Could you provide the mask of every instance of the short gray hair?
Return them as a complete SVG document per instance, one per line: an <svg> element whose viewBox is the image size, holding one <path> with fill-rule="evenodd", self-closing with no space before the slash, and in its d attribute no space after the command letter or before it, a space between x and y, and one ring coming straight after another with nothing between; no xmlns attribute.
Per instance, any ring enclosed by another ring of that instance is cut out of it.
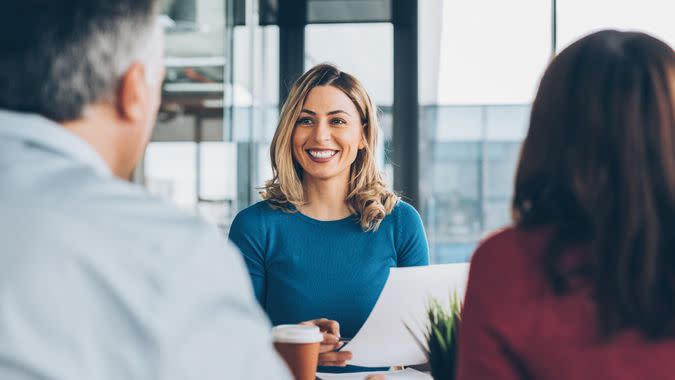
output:
<svg viewBox="0 0 675 380"><path fill-rule="evenodd" d="M10 5L4 11L13 16L8 25L0 26L0 107L16 111L37 113L56 121L66 121L80 118L85 107L90 104L113 99L121 76L132 62L139 60L144 62L149 71L159 66L159 62L150 62L156 57L161 57L161 53L154 50L158 26L156 22L157 0L22 0ZM35 12L35 2L41 3L41 12Z"/></svg>

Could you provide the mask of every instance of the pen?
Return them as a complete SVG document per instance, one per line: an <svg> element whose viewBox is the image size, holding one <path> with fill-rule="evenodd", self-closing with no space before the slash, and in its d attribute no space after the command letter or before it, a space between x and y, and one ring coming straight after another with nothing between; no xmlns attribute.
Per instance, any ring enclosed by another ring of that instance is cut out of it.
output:
<svg viewBox="0 0 675 380"><path fill-rule="evenodd" d="M342 343L342 345L334 350L336 352L340 351L345 345L351 341L351 338L340 337L338 341Z"/></svg>

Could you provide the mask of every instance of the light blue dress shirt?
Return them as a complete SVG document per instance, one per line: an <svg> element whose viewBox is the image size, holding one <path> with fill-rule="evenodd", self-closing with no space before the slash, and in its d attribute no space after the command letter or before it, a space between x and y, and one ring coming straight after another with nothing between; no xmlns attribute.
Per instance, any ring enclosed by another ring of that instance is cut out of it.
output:
<svg viewBox="0 0 675 380"><path fill-rule="evenodd" d="M238 252L221 238L216 229L148 194L144 188L116 179L100 156L83 140L57 124L38 116L0 111L0 380L54 379L62 380L137 379L287 379L288 372L271 345L269 323L254 299L249 280Z"/></svg>

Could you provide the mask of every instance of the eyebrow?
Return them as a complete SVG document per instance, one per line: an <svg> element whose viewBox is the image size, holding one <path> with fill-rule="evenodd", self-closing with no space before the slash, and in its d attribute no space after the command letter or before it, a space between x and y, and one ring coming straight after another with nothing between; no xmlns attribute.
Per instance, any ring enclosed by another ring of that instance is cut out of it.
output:
<svg viewBox="0 0 675 380"><path fill-rule="evenodd" d="M342 110L335 110L327 113L327 115L332 115L342 113L346 115L350 115L348 113ZM316 115L316 113L310 110L306 109L302 109L301 112L306 113L312 115Z"/></svg>

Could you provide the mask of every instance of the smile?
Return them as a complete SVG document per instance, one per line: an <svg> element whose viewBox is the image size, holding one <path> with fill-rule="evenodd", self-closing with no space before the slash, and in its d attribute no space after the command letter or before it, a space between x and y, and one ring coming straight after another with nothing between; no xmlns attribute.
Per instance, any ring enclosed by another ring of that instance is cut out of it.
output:
<svg viewBox="0 0 675 380"><path fill-rule="evenodd" d="M311 149L306 151L308 152L308 153L311 157L319 159L327 159L333 157L336 153L337 155L337 151L333 150L317 150Z"/></svg>
<svg viewBox="0 0 675 380"><path fill-rule="evenodd" d="M338 152L337 150L323 149L308 149L306 151L311 161L322 164L331 161L335 157Z"/></svg>

